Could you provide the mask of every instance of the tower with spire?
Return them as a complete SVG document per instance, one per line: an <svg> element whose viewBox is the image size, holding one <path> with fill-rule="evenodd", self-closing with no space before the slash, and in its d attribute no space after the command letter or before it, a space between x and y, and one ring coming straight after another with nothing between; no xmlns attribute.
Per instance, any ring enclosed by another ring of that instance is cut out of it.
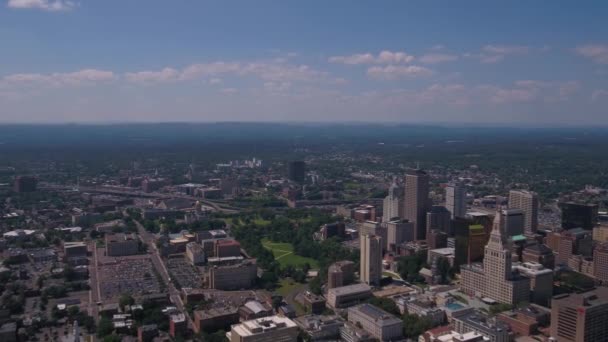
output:
<svg viewBox="0 0 608 342"><path fill-rule="evenodd" d="M505 227L504 218L499 208L495 215L489 241L485 247L483 265L475 264L465 265L461 267L461 289L466 293L479 296L488 297L498 302L510 304L516 304L523 301L528 301L530 297L530 279L521 276L513 272L512 267L511 242L505 237Z"/></svg>

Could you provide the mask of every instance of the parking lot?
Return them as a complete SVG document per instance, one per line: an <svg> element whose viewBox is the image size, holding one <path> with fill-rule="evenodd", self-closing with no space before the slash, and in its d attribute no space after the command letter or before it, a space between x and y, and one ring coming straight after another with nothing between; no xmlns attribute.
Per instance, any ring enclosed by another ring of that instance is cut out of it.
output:
<svg viewBox="0 0 608 342"><path fill-rule="evenodd" d="M133 257L123 257L115 258L115 262L99 265L98 271L99 275L98 279L102 300L117 299L122 293L127 293L133 296L138 296L148 294L160 293L160 285L153 269L152 261L148 255Z"/></svg>
<svg viewBox="0 0 608 342"><path fill-rule="evenodd" d="M200 288L202 285L202 279L199 270L195 267L190 264L185 258L182 257L178 258L170 258L165 261L166 267L174 283L178 283L183 288Z"/></svg>

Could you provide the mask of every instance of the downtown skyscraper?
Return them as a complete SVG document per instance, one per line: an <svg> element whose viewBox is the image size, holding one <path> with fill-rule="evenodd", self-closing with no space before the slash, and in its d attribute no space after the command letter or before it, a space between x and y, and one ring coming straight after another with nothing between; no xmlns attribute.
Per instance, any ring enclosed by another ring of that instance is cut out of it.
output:
<svg viewBox="0 0 608 342"><path fill-rule="evenodd" d="M430 177L426 172L420 169L408 170L405 176L404 218L415 224L414 235L414 240L424 240L426 237L426 213L430 207L429 194L429 185Z"/></svg>
<svg viewBox="0 0 608 342"><path fill-rule="evenodd" d="M466 193L465 189L462 185L458 184L449 184L445 189L446 203L446 207L451 215L451 219L465 217L467 207L466 206Z"/></svg>
<svg viewBox="0 0 608 342"><path fill-rule="evenodd" d="M509 208L514 209L521 209L524 213L524 233L530 235L535 234L538 226L538 208L539 206L538 195L534 192L523 190L511 190L509 193L509 201L508 199Z"/></svg>

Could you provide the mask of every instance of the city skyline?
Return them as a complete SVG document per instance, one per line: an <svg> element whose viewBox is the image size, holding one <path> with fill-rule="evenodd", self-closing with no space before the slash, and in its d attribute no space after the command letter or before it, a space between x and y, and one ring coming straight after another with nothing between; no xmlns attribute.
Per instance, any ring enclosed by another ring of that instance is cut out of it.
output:
<svg viewBox="0 0 608 342"><path fill-rule="evenodd" d="M0 7L0 38L4 42L0 65L0 123L27 123L202 122L227 121L374 122L502 124L545 126L564 125L593 125L605 116L604 109L608 101L608 44L604 22L608 7L600 2L581 4L553 3L540 6L517 1L503 6L490 6L477 1L454 7L433 3L387 3L382 6L360 3L238 3L231 6L224 3L169 4L158 1L135 3L47 0L4 0Z"/></svg>

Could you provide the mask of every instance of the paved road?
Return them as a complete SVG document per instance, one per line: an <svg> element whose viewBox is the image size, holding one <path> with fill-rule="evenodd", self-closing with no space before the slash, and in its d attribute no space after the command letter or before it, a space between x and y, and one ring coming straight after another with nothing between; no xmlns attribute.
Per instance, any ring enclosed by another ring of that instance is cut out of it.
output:
<svg viewBox="0 0 608 342"><path fill-rule="evenodd" d="M138 221L134 220L138 230L139 236L143 243L148 244L148 250L152 252L152 261L156 269L161 276L169 292L170 300L180 311L184 313L191 327L194 327L194 324L185 308L185 306L180 296L180 292L175 288L174 284L170 281L170 277L167 269L160 256L160 252L156 246L154 239L154 235L145 230L142 224Z"/></svg>
<svg viewBox="0 0 608 342"><path fill-rule="evenodd" d="M88 248L92 250L92 262L89 268L89 283L90 287L89 294L89 315L93 317L96 320L98 320L99 307L98 307L97 303L101 301L101 296L100 291L98 271L97 248L96 241L92 240L89 244Z"/></svg>

